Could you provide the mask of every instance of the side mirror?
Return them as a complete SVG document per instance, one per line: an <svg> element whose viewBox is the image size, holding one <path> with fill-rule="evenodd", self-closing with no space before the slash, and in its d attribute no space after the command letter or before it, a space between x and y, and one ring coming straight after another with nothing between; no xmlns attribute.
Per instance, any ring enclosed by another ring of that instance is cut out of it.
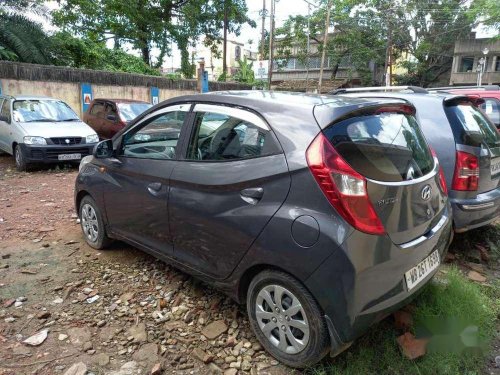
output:
<svg viewBox="0 0 500 375"><path fill-rule="evenodd" d="M117 121L117 117L116 116L112 114L108 114L106 117L106 119L111 121L115 122Z"/></svg>
<svg viewBox="0 0 500 375"><path fill-rule="evenodd" d="M475 147L480 147L483 142L484 138L482 134L478 132L465 132L464 137L465 144L468 145Z"/></svg>
<svg viewBox="0 0 500 375"><path fill-rule="evenodd" d="M113 156L114 155L113 144L111 139L107 139L100 142L95 145L93 151L93 156L96 158L100 159L109 158Z"/></svg>
<svg viewBox="0 0 500 375"><path fill-rule="evenodd" d="M11 120L10 122L10 117L5 115L0 115L0 121L6 122L10 124Z"/></svg>

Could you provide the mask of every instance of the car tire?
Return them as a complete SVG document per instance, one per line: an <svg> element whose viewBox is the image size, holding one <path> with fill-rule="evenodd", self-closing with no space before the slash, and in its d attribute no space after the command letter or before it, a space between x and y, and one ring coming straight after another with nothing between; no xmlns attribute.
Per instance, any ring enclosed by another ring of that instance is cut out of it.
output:
<svg viewBox="0 0 500 375"><path fill-rule="evenodd" d="M106 248L113 241L107 236L103 218L99 208L94 200L91 196L87 195L81 201L79 209L79 217L82 230L85 240L90 247L100 250Z"/></svg>
<svg viewBox="0 0 500 375"><path fill-rule="evenodd" d="M29 165L26 161L26 158L22 149L19 145L16 145L14 149L14 158L15 156L16 169L21 172L24 172L29 170Z"/></svg>
<svg viewBox="0 0 500 375"><path fill-rule="evenodd" d="M255 276L249 286L247 296L247 311L252 329L263 347L276 359L286 365L296 368L302 368L311 366L317 363L329 352L329 338L327 326L322 311L311 294L300 282L290 275L281 271L267 270Z"/></svg>

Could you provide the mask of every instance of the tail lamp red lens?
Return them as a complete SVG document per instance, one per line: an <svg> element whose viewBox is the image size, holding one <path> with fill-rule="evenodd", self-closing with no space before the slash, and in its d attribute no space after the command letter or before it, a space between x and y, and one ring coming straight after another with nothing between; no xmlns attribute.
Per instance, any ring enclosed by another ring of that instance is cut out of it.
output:
<svg viewBox="0 0 500 375"><path fill-rule="evenodd" d="M479 179L479 161L476 155L461 151L457 151L456 156L455 168L454 175L452 183L452 189L460 191L475 191L478 189Z"/></svg>
<svg viewBox="0 0 500 375"><path fill-rule="evenodd" d="M439 179L440 185L442 190L445 195L448 195L448 191L443 169L441 165L439 163ZM435 151L431 146L430 149L432 155L436 161L438 164L439 162L437 158L437 155Z"/></svg>
<svg viewBox="0 0 500 375"><path fill-rule="evenodd" d="M320 133L311 144L307 150L306 154L308 165L313 175L322 191L330 203L345 220L355 228L366 233L380 235L384 234L385 230L368 196L366 185L366 179L358 173L342 158L324 135Z"/></svg>

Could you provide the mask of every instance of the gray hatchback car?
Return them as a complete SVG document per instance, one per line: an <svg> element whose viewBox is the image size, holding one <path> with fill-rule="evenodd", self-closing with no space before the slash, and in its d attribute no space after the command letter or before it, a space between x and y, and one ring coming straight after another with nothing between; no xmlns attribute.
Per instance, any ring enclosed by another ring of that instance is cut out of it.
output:
<svg viewBox="0 0 500 375"><path fill-rule="evenodd" d="M453 224L456 232L463 232L489 224L500 216L500 134L493 123L476 107L474 99L464 96L449 94L429 94L396 92L392 93L380 92L349 93L349 96L374 100L385 98L389 100L403 100L417 108L416 116L423 132L429 144L435 151L444 170L451 204L453 209Z"/></svg>
<svg viewBox="0 0 500 375"><path fill-rule="evenodd" d="M242 91L178 97L159 104L142 115L111 140L102 141L95 148L94 155L82 161L75 187L75 201L85 239L95 249L105 248L111 239L123 240L197 277L214 284L240 303L246 303L250 324L260 342L275 358L292 367L303 367L319 362L329 351L333 356L345 349L374 323L407 303L435 274L451 239L451 219L445 184L437 159L433 157L414 117L414 107L400 101L374 100L254 91Z"/></svg>

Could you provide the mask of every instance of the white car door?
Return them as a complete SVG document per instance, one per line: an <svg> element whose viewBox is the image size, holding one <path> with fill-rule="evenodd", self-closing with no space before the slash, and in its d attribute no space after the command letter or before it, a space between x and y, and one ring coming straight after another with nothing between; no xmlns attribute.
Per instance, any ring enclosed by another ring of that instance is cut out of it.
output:
<svg viewBox="0 0 500 375"><path fill-rule="evenodd" d="M0 148L4 151L12 154L11 143L12 145L12 135L11 114L10 99L0 99L0 101L4 101L0 105Z"/></svg>

